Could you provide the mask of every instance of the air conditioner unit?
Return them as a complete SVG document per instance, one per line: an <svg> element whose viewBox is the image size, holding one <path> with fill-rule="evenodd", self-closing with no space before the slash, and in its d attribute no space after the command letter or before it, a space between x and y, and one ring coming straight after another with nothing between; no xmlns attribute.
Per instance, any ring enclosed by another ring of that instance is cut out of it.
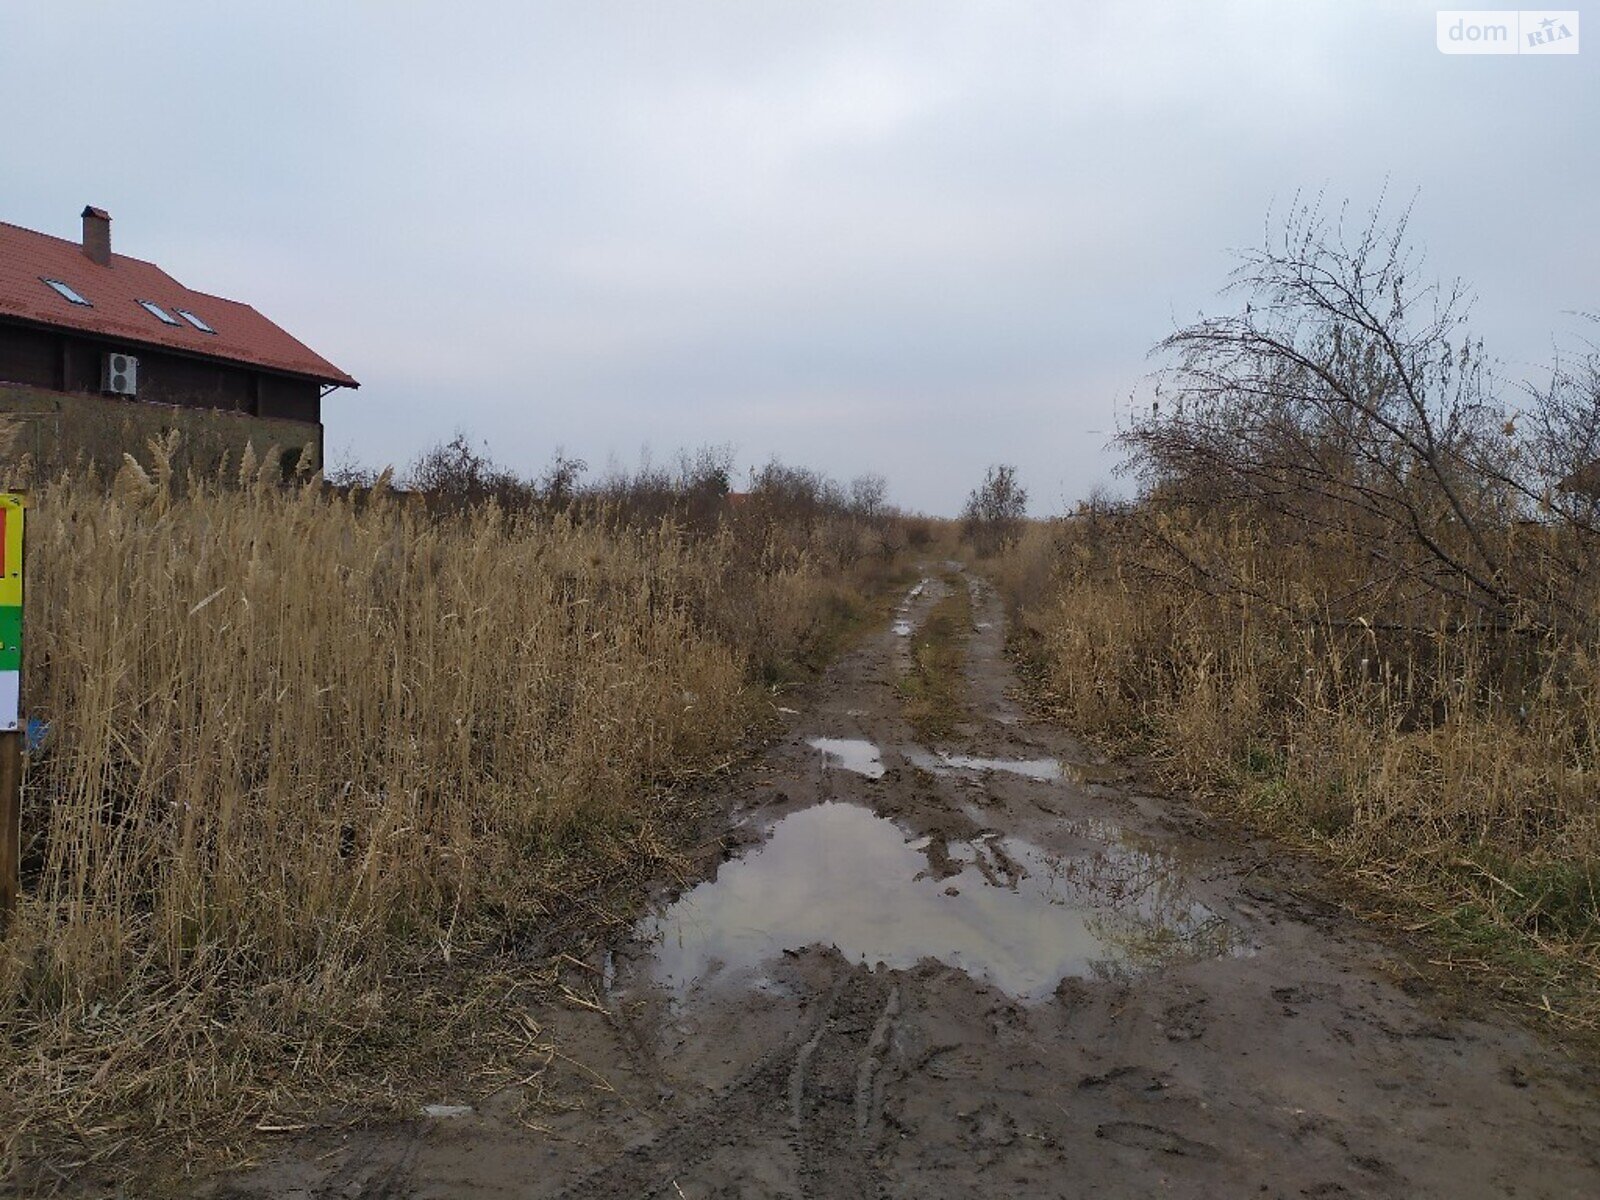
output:
<svg viewBox="0 0 1600 1200"><path fill-rule="evenodd" d="M138 358L125 354L113 352L105 354L102 391L119 395L130 396L137 395Z"/></svg>

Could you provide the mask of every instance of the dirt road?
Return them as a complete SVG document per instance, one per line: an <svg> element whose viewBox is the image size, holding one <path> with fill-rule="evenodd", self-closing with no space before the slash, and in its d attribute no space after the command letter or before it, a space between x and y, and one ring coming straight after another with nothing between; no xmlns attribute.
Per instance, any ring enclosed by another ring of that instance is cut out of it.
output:
<svg viewBox="0 0 1600 1200"><path fill-rule="evenodd" d="M1221 832L1184 805L1139 793L1061 732L1030 720L1013 699L999 604L983 582L941 568L908 599L896 622L843 659L786 719L791 732L727 788L719 819L737 849L697 885L664 896L651 917L568 983L580 1001L529 1014L564 1056L535 1083L487 1096L439 1096L471 1108L368 1131L307 1137L261 1168L208 1190L233 1197L1141 1197L1600 1196L1600 1101L1582 1070L1510 1024L1455 1017L1410 985L1406 968L1355 924L1287 884L1273 849ZM963 721L946 746L916 745L894 690L918 623L948 587L970 587L975 602Z"/></svg>

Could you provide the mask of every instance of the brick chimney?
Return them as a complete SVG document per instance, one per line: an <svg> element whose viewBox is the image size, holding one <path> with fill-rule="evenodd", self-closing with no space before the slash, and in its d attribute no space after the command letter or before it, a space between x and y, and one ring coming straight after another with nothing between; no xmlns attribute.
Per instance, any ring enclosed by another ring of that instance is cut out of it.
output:
<svg viewBox="0 0 1600 1200"><path fill-rule="evenodd" d="M92 261L102 266L111 266L110 216L105 210L86 205L82 213L82 251Z"/></svg>

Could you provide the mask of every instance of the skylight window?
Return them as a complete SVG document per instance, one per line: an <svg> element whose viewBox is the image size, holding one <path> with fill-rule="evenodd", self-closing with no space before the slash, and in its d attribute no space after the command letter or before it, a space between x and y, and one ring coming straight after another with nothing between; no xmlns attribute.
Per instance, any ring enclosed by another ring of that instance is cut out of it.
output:
<svg viewBox="0 0 1600 1200"><path fill-rule="evenodd" d="M216 332L206 321L191 311L179 308L178 313L197 329L202 332L212 334Z"/></svg>
<svg viewBox="0 0 1600 1200"><path fill-rule="evenodd" d="M75 305L87 307L92 307L91 303L66 283L55 279L43 278L43 282L69 302Z"/></svg>
<svg viewBox="0 0 1600 1200"><path fill-rule="evenodd" d="M163 323L170 326L178 326L180 322L153 301L140 300L136 302L144 309Z"/></svg>

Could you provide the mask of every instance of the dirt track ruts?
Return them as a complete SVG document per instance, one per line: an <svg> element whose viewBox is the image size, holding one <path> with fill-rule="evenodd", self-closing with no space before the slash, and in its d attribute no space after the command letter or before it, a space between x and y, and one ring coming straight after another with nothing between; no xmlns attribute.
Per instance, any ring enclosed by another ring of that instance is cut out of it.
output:
<svg viewBox="0 0 1600 1200"><path fill-rule="evenodd" d="M480 1101L471 1116L304 1136L258 1170L207 1186L209 1195L239 1197L928 1197L1313 1196L1563 1197L1600 1195L1600 1108L1591 1067L1570 1060L1515 1024L1491 1015L1466 1016L1433 994L1400 953L1294 884L1306 871L1269 845L1222 829L1185 804L1139 792L1015 702L998 601L984 583L971 581L976 604L966 677L967 719L944 749L996 758L1055 757L1079 766L1057 783L992 771L931 771L902 719L893 686L906 641L885 629L845 656L786 718L790 732L719 792L718 820L753 856L779 820L830 800L863 807L925 842L928 880L964 879L947 860L953 846L1005 863L1002 839L1020 839L1068 865L1075 886L1111 912L1134 896L1205 907L1232 930L1231 952L1182 954L1073 975L1041 999L1019 1000L932 956L897 969L853 963L826 945L788 946L748 979L731 970L675 993L655 984L653 946L638 939L615 947L617 973L597 1012L556 1005L533 1015L580 1068L546 1076L547 1102L531 1113L516 1090ZM885 773L876 779L828 766L806 742L812 736L868 739L881 748ZM910 604L913 624L960 575L947 571ZM991 881L960 886L1014 888L1011 863Z"/></svg>

